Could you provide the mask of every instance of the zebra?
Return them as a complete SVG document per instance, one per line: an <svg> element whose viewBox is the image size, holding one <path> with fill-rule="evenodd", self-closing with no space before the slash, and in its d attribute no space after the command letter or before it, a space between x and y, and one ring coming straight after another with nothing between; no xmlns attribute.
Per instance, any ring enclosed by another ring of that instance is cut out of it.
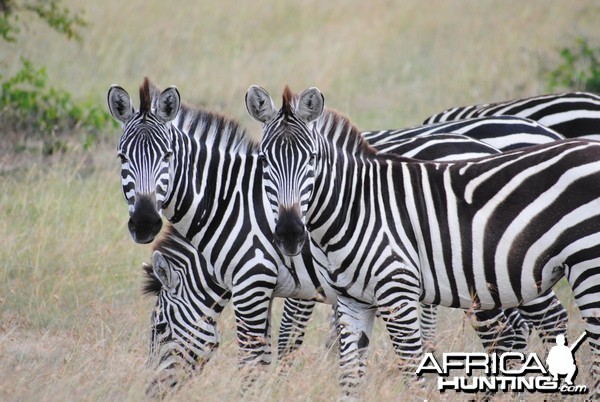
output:
<svg viewBox="0 0 600 402"><path fill-rule="evenodd" d="M592 366L596 394L600 394L600 243L600 143L586 140L563 140L482 158L456 162L425 162L375 152L346 117L337 116L337 122L320 131L315 123L324 111L324 96L314 87L302 92L294 107L290 88L284 89L282 109L276 110L267 91L252 85L246 96L246 106L252 117L262 123L263 136L260 145L265 187L276 223L274 231L277 245L286 255L296 255L305 243L307 231L324 251L330 263L323 274L337 295L340 342L340 384L344 396L354 398L364 370L364 352L368 347L375 309L381 314L398 355L407 369L414 370L423 356L417 310L418 301L474 310L514 307L542 295L560 279L566 277L586 325L595 359Z"/></svg>
<svg viewBox="0 0 600 402"><path fill-rule="evenodd" d="M526 349L531 325L539 329L539 334L545 344L553 344L556 336L565 333L567 322L567 312L551 290L545 295L527 305L521 306L522 312L517 309L509 309L505 312L499 311L481 311L475 313L474 327L486 351L496 353ZM499 153L499 150L485 143L461 134L437 134L442 131L439 126L435 125L433 134L422 133L423 129L410 131L419 133L416 137L391 141L380 132L362 132L365 138L374 148L417 159L444 161L459 160L484 156ZM302 344L304 330L314 307L314 302L310 301L287 299L284 306L278 348L280 356L294 351ZM422 339L426 351L433 352L435 343L435 330L437 323L437 307L430 305L422 305L420 315ZM475 134L486 132L482 128L485 124L479 119L474 119ZM554 140L552 132L546 133L542 132L542 139ZM326 344L328 349L336 337L335 329ZM498 128L498 122L490 120L492 128ZM521 124L518 118L515 122L507 122L507 124ZM532 318L532 324L523 316ZM513 146L507 142L504 147ZM527 131L522 129L522 135Z"/></svg>
<svg viewBox="0 0 600 402"><path fill-rule="evenodd" d="M424 124L453 121L477 117L506 115L524 117L534 120L547 127L552 129L568 138L582 137L590 139L600 140L600 95L588 92L567 92L567 93L543 95L489 104L484 104L451 108L425 119Z"/></svg>
<svg viewBox="0 0 600 402"><path fill-rule="evenodd" d="M217 284L212 278L209 266L201 253L169 224L164 231L160 240L154 245L151 264L143 266L146 278L142 292L156 297L156 303L151 316L151 333L147 364L158 372L146 391L149 396L156 398L164 395L197 372L201 371L205 363L210 359L220 343L220 335L217 328L217 320L231 297L231 292Z"/></svg>

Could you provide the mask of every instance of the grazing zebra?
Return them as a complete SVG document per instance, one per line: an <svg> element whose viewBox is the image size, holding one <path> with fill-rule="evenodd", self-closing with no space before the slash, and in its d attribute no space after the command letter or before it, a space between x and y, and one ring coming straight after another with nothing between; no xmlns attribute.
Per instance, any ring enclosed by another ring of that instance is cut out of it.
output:
<svg viewBox="0 0 600 402"><path fill-rule="evenodd" d="M547 127L552 129L568 138L583 137L590 139L600 140L600 95L588 92L568 92L568 93L544 95L495 103L451 108L427 118L423 124L437 123L486 116L497 116L506 115L524 117L534 120Z"/></svg>
<svg viewBox="0 0 600 402"><path fill-rule="evenodd" d="M482 158L455 162L424 162L377 153L346 118L337 115L337 122L320 131L314 122L324 111L324 98L316 88L306 89L292 107L292 95L288 87L284 92L282 110L275 110L269 95L261 88L252 86L246 97L247 108L254 119L264 123L261 150L265 187L275 219L274 239L285 255L296 255L302 250L307 231L327 255L330 265L323 274L337 294L341 350L340 360L342 393L349 397L357 397L356 385L364 371L363 351L368 347L375 309L381 314L398 355L408 368L414 369L423 356L417 311L418 301L475 310L515 307L543 295L562 277L566 277L590 334L590 343L596 358L592 365L596 392L600 393L600 179L600 142L580 140L564 140Z"/></svg>
<svg viewBox="0 0 600 402"><path fill-rule="evenodd" d="M196 372L200 371L219 345L220 338L217 328L217 319L231 297L231 293L213 281L209 267L202 254L172 227L168 225L162 238L154 247L151 265L144 265L147 280L143 288L144 293L157 296L156 305L152 312L151 323L151 338L149 352L149 365L156 368L157 376L148 389L147 394L153 397L159 397Z"/></svg>

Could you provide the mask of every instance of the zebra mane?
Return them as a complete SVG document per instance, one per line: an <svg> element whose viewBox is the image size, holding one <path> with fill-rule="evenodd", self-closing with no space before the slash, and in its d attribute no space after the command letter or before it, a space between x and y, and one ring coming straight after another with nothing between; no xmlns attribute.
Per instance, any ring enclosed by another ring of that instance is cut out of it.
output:
<svg viewBox="0 0 600 402"><path fill-rule="evenodd" d="M283 92L282 97L282 107L281 112L286 116L292 115L294 109L298 103L299 95L293 93L288 85L286 85Z"/></svg>
<svg viewBox="0 0 600 402"><path fill-rule="evenodd" d="M174 123L178 126L181 131L187 133L193 141L199 142L213 150L235 153L240 152L258 152L259 143L250 136L245 128L241 127L238 121L221 113L198 108L185 103L182 103L179 113Z"/></svg>
<svg viewBox="0 0 600 402"><path fill-rule="evenodd" d="M330 142L337 147L353 153L359 152L363 152L367 154L376 154L378 151L369 144L363 136L360 130L353 123L348 116L334 109L325 107L321 116L317 119L316 123L319 132L323 133ZM298 106L300 95L291 91L287 85L283 93L282 113L287 114L292 113Z"/></svg>
<svg viewBox="0 0 600 402"><path fill-rule="evenodd" d="M218 112L211 111L182 102L179 112L173 123L178 126L181 131L188 134L192 140L200 142L204 145L223 152L258 152L258 142L250 137L246 130L240 126L239 122ZM147 113L156 108L161 89L145 77L140 89L140 114Z"/></svg>
<svg viewBox="0 0 600 402"><path fill-rule="evenodd" d="M333 145L350 153L364 153L368 155L376 154L379 152L369 144L360 131L353 123L348 116L334 109L331 109L326 107L316 123L320 130Z"/></svg>
<svg viewBox="0 0 600 402"><path fill-rule="evenodd" d="M139 93L140 101L140 108L139 112L144 114L151 112L153 106L155 106L154 103L158 98L160 94L160 89L149 80L148 77L144 77L144 81L140 87Z"/></svg>

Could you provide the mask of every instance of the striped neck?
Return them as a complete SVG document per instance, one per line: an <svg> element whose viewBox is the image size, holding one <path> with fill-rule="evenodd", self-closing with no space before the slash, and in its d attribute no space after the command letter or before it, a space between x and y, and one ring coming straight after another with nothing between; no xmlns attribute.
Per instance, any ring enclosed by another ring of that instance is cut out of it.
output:
<svg viewBox="0 0 600 402"><path fill-rule="evenodd" d="M217 207L217 199L219 207L235 202L236 188L239 174L251 170L256 164L257 145L249 138L245 130L235 121L217 113L208 112L183 106L178 116L171 127L174 144L174 155L170 178L171 184L169 193L165 203L164 216L176 226L178 230L190 238L209 222Z"/></svg>

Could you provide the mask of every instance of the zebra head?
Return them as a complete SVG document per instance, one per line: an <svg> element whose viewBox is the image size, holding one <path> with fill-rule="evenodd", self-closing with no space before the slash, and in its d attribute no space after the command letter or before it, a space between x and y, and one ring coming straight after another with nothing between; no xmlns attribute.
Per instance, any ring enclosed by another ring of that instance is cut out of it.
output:
<svg viewBox="0 0 600 402"><path fill-rule="evenodd" d="M174 253L168 251L164 253L157 250L153 252L152 265L144 265L147 279L143 292L158 296L151 318L151 330L148 365L156 371L156 376L148 388L147 393L154 396L159 396L187 380L191 375L200 371L219 344L219 335L214 317L223 309L221 305L210 297L208 293L197 289L198 282L194 274L200 275L205 271L200 264L205 261L197 254L181 249Z"/></svg>
<svg viewBox="0 0 600 402"><path fill-rule="evenodd" d="M313 122L321 115L324 105L324 98L320 91L314 87L304 91L297 100L287 86L283 95L283 105L280 111L276 111L271 98L267 91L257 86L251 86L246 95L246 108L252 117L263 124L263 138L261 144L260 158L263 164L264 186L274 214L276 226L274 232L275 242L284 254L291 256L299 254L306 240L307 234L305 217L314 187L317 149L318 143Z"/></svg>
<svg viewBox="0 0 600 402"><path fill-rule="evenodd" d="M130 217L128 227L132 238L138 243L150 243L159 232L162 226L162 221L160 213L169 190L169 179L173 149L173 136L171 132L171 122L177 115L180 105L180 95L175 87L169 87L161 93L146 78L140 89L140 108L138 112L134 110L130 96L123 88L113 85L108 92L108 104L111 115L122 125L123 131L118 148L118 155L121 160L121 169L122 188L125 199L129 206Z"/></svg>

